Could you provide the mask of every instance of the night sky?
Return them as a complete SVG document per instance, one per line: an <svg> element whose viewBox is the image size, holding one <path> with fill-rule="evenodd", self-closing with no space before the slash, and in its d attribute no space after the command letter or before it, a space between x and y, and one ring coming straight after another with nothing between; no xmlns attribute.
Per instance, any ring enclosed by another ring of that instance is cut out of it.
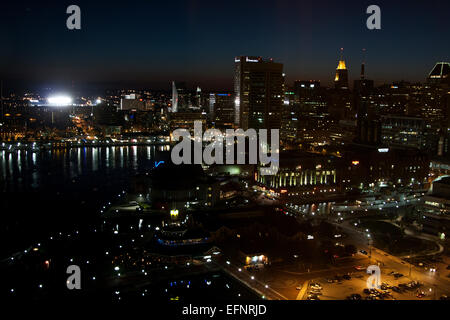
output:
<svg viewBox="0 0 450 320"><path fill-rule="evenodd" d="M423 81L436 61L450 61L449 21L450 1L351 1L347 0L335 1L286 1L206 0L184 1L169 0L161 1L70 1L40 1L2 1L0 8L1 42L0 59L1 77L7 85L27 87L45 86L74 87L133 85L154 88L169 88L169 81L174 79L200 85L211 89L232 88L234 55L254 55L271 58L282 63L289 83L296 79L319 79L326 85L331 85L339 56L339 48L343 47L351 79L358 77L362 56L361 49L366 47L366 72L368 77L380 83L398 80ZM380 5L382 14L382 30L369 31L366 27L366 7L371 4ZM81 7L81 30L71 31L66 28L66 7L74 3Z"/></svg>

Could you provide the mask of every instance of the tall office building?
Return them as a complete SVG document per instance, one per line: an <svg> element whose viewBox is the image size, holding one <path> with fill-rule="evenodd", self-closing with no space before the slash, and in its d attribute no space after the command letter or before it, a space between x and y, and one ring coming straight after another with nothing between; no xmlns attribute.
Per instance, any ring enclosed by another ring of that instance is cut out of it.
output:
<svg viewBox="0 0 450 320"><path fill-rule="evenodd" d="M171 111L173 112L177 112L178 110L178 92L177 90L175 81L172 81L172 106Z"/></svg>
<svg viewBox="0 0 450 320"><path fill-rule="evenodd" d="M245 130L249 128L279 129L281 125L281 117L283 98L283 87L284 83L283 64L275 62L271 60L264 60L260 57L241 56L235 58L235 73L234 78L235 100L235 125Z"/></svg>
<svg viewBox="0 0 450 320"><path fill-rule="evenodd" d="M210 117L214 123L215 127L221 129L233 128L234 124L234 97L232 93L226 92L220 93L210 93L210 101L212 104Z"/></svg>
<svg viewBox="0 0 450 320"><path fill-rule="evenodd" d="M317 114L321 114L327 111L327 107L325 95L326 88L321 87L320 81L312 80L303 81L301 80L295 80L293 89L295 94L294 101L296 108L300 113Z"/></svg>
<svg viewBox="0 0 450 320"><path fill-rule="evenodd" d="M203 104L202 103L202 91L200 87L198 86L197 86L194 99L193 108L194 109L202 109Z"/></svg>
<svg viewBox="0 0 450 320"><path fill-rule="evenodd" d="M353 92L354 102L354 109L357 113L358 131L358 136L361 136L361 131L360 133L361 126L364 121L372 120L373 113L372 110L373 109L371 98L374 91L374 81L366 79L365 74L365 61L363 60L361 67L361 72L359 80L354 80ZM365 52L365 50L362 51Z"/></svg>
<svg viewBox="0 0 450 320"><path fill-rule="evenodd" d="M343 48L341 48L341 57L336 70L335 81L334 79L336 89L347 89L349 88L348 81L348 71L346 67L346 64L343 57Z"/></svg>
<svg viewBox="0 0 450 320"><path fill-rule="evenodd" d="M377 145L381 143L381 126L375 111L374 103L372 99L374 92L374 81L366 79L365 74L365 60L362 61L360 79L354 81L354 88L353 92L354 102L354 110L356 111L357 125L356 137L355 141L358 143L368 145Z"/></svg>
<svg viewBox="0 0 450 320"><path fill-rule="evenodd" d="M294 93L298 95L308 95L308 92L315 90L320 89L321 85L320 80L295 80L293 90L294 88Z"/></svg>
<svg viewBox="0 0 450 320"><path fill-rule="evenodd" d="M361 68L360 79L354 81L354 92L356 96L360 96L364 98L364 99L373 91L374 87L374 82L375 81L366 79L365 74L365 59L363 59L363 61L361 65ZM365 54L365 49L363 49L363 53Z"/></svg>
<svg viewBox="0 0 450 320"><path fill-rule="evenodd" d="M191 92L188 91L186 87L186 83L184 82L180 82L172 81L172 109L171 107L172 112L186 111L192 103L191 102Z"/></svg>

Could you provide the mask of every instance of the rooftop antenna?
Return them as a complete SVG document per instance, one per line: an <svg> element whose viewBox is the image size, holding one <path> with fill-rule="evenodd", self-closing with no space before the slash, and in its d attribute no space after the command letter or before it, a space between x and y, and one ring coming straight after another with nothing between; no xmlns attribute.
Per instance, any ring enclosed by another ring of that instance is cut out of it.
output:
<svg viewBox="0 0 450 320"><path fill-rule="evenodd" d="M365 59L366 49L364 48L362 49L363 55L363 57L361 67L361 80L364 80L365 78Z"/></svg>

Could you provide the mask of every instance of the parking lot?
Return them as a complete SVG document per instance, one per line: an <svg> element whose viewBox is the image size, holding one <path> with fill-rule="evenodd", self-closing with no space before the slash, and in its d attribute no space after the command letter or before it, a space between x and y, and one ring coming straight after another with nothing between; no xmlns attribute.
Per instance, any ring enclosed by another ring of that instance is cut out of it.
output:
<svg viewBox="0 0 450 320"><path fill-rule="evenodd" d="M400 274L385 267L381 274L381 289L368 290L367 280L369 276L364 269L360 271L356 270L347 274L337 274L332 277L315 279L310 282L308 290L303 299L314 300L340 300L344 299L361 300L425 300L440 299L445 293L440 291L436 288L424 285L405 275Z"/></svg>

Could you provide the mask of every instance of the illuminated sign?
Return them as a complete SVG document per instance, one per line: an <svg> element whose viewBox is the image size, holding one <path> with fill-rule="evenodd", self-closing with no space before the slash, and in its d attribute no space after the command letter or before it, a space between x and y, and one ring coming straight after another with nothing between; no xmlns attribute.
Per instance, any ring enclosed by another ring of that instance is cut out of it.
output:
<svg viewBox="0 0 450 320"><path fill-rule="evenodd" d="M155 164L155 168L159 166L159 165L164 163L164 161L158 161L160 162L155 161L154 166Z"/></svg>

